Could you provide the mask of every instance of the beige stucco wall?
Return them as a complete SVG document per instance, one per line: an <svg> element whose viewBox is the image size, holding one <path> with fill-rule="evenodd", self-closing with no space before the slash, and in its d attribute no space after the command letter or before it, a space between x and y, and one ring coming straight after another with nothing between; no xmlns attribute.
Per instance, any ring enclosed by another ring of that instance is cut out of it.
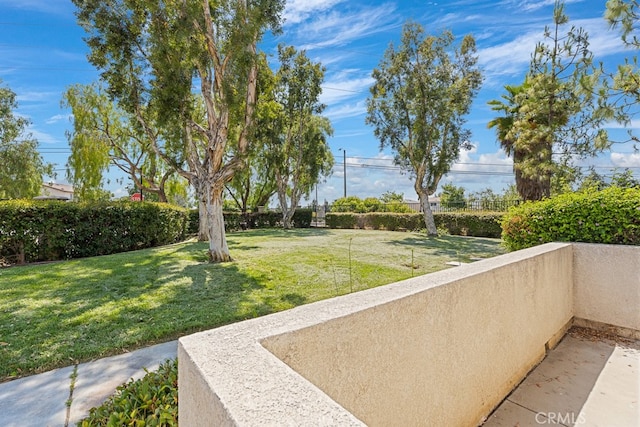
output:
<svg viewBox="0 0 640 427"><path fill-rule="evenodd" d="M543 356L547 343L561 335L573 314L573 252L571 244L547 244L468 265L313 304L276 314L181 338L179 348L179 414L181 426L205 425L362 425L474 425L487 415Z"/></svg>
<svg viewBox="0 0 640 427"><path fill-rule="evenodd" d="M640 331L640 246L609 245L576 243L574 247L574 264L575 276L574 307L575 317L579 320L585 320L628 329L632 331Z"/></svg>

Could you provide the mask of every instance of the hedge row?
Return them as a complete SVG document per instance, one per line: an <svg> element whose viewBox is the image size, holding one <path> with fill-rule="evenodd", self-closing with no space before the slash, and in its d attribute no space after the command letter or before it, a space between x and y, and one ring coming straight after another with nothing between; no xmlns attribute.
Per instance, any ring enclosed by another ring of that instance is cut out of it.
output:
<svg viewBox="0 0 640 427"><path fill-rule="evenodd" d="M12 263L45 261L103 255L157 246L175 242L184 239L187 221L187 211L181 208L159 203L116 202L93 203L89 204L54 201L11 200L0 203L0 257Z"/></svg>
<svg viewBox="0 0 640 427"><path fill-rule="evenodd" d="M244 214L240 212L224 212L225 227L227 231L235 231L249 229L269 228L282 227L282 213L274 211L267 212L252 212ZM296 228L310 228L313 215L313 209L297 209L292 218L292 226ZM189 215L188 233L193 234L198 234L199 215L197 210L190 210Z"/></svg>
<svg viewBox="0 0 640 427"><path fill-rule="evenodd" d="M564 194L553 198L537 202L529 202L513 208L505 215L502 224L503 230L502 237L508 250L517 250L552 241L568 241L613 244L621 244L640 245L640 189L627 189L611 187L601 191Z"/></svg>
<svg viewBox="0 0 640 427"><path fill-rule="evenodd" d="M424 218L422 214L382 213L373 212L364 214L354 213L328 213L325 218L328 228L357 229L382 229L391 231L402 230L418 231L425 228ZM434 213L434 218L437 228L445 231L449 234L469 236L499 238L501 233L500 223L504 213L498 212L464 212L446 213Z"/></svg>
<svg viewBox="0 0 640 427"><path fill-rule="evenodd" d="M12 200L0 202L0 265L4 262L11 264L76 258L111 254L174 243L198 232L198 212L185 210L171 205L147 202L143 203L122 201L84 204L55 201ZM252 228L278 227L282 225L281 214L276 212L243 214L239 213L225 213L226 231ZM309 227L312 220L312 210L302 208L294 214L293 225L300 228Z"/></svg>

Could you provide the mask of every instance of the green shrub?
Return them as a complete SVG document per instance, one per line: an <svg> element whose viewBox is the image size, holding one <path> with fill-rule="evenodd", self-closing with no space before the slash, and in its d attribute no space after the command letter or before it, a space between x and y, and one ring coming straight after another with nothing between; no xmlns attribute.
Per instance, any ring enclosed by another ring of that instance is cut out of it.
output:
<svg viewBox="0 0 640 427"><path fill-rule="evenodd" d="M110 254L173 243L184 238L187 219L187 214L184 209L165 204L148 202L113 202L73 203L54 201L11 200L0 203L0 256L11 262L22 262L45 261Z"/></svg>
<svg viewBox="0 0 640 427"><path fill-rule="evenodd" d="M235 231L243 229L250 229L269 228L282 227L282 213L277 211L269 211L265 212L251 212L244 214L237 212L224 212L225 224L226 231ZM313 210L309 209L297 209L294 214L292 220L293 227L298 228L309 228L312 221Z"/></svg>
<svg viewBox="0 0 640 427"><path fill-rule="evenodd" d="M312 224L314 209L304 208L306 209L297 209L294 214L292 220L295 228L307 228L311 227L311 222Z"/></svg>
<svg viewBox="0 0 640 427"><path fill-rule="evenodd" d="M338 228L347 229L351 228L395 230L406 230L413 231L420 230L425 228L423 215L419 213L411 213L405 214L399 213L373 212L368 214L348 213L330 213L325 216L326 223L329 228ZM496 238L500 237L501 230L500 223L503 213L487 212L460 212L458 213L434 213L434 219L438 229L445 230L448 234L481 237L491 237Z"/></svg>
<svg viewBox="0 0 640 427"><path fill-rule="evenodd" d="M350 213L333 213L327 213L325 217L325 222L328 227L334 229L351 229L356 228L357 224L357 218L360 214Z"/></svg>
<svg viewBox="0 0 640 427"><path fill-rule="evenodd" d="M504 213L498 212L469 211L465 212L440 212L434 214L434 219L437 227L443 229L447 230L448 234L455 235L498 238L501 236L501 221Z"/></svg>
<svg viewBox="0 0 640 427"><path fill-rule="evenodd" d="M350 196L345 198L340 198L334 201L331 207L331 212L365 212L365 208L362 201L359 197L354 196Z"/></svg>
<svg viewBox="0 0 640 427"><path fill-rule="evenodd" d="M197 234L198 234L199 230L199 210L197 209L191 209L188 213L188 220L186 233L190 235Z"/></svg>
<svg viewBox="0 0 640 427"><path fill-rule="evenodd" d="M135 381L133 380L117 388L116 393L100 406L90 410L89 416L77 424L82 427L105 426L173 426L178 426L178 380L177 359L172 361L168 360L160 366L157 371L149 372L141 379Z"/></svg>
<svg viewBox="0 0 640 427"><path fill-rule="evenodd" d="M392 201L386 203L375 197L368 197L363 200L356 196L352 196L335 200L331 207L331 212L335 213L344 212L364 213L381 212L410 213L414 211L401 201Z"/></svg>
<svg viewBox="0 0 640 427"><path fill-rule="evenodd" d="M384 212L385 208L384 204L378 199L374 197L369 197L362 200L362 212L366 213L371 212Z"/></svg>
<svg viewBox="0 0 640 427"><path fill-rule="evenodd" d="M502 237L508 250L517 250L552 241L569 241L614 244L640 244L640 189L625 189L612 187L600 191L562 194L556 197L537 202L528 202L510 209L502 221Z"/></svg>
<svg viewBox="0 0 640 427"><path fill-rule="evenodd" d="M416 212L412 209L406 204L402 202L390 202L384 204L384 211L388 212L399 213L414 213Z"/></svg>
<svg viewBox="0 0 640 427"><path fill-rule="evenodd" d="M282 226L282 214L276 211L260 212L250 212L243 214L238 211L224 211L225 231L236 231L244 229L271 228ZM312 209L297 209L293 217L293 226L296 228L307 228L311 226L313 211ZM197 208L189 211L187 230L187 234L197 234L199 229L199 214Z"/></svg>
<svg viewBox="0 0 640 427"><path fill-rule="evenodd" d="M414 231L424 228L424 222L422 214L417 214L385 213L372 213L364 215L364 228L381 229L392 231L401 230L407 231L406 230Z"/></svg>

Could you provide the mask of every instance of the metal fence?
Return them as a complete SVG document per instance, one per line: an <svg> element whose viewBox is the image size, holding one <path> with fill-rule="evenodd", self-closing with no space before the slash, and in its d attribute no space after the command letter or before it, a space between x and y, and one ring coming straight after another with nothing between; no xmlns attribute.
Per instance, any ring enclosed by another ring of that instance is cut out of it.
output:
<svg viewBox="0 0 640 427"><path fill-rule="evenodd" d="M467 211L489 211L502 212L507 211L510 207L515 206L522 202L519 200L467 200L467 201L456 203L443 203L445 204L437 203L436 207L432 206L432 210L435 212L444 212Z"/></svg>

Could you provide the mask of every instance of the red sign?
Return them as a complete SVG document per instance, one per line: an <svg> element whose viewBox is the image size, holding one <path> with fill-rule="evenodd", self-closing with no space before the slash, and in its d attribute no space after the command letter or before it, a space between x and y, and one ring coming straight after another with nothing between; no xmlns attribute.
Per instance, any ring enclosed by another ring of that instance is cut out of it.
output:
<svg viewBox="0 0 640 427"><path fill-rule="evenodd" d="M142 201L142 197L141 193L137 192L139 193L135 193L130 196L130 200L133 201Z"/></svg>

